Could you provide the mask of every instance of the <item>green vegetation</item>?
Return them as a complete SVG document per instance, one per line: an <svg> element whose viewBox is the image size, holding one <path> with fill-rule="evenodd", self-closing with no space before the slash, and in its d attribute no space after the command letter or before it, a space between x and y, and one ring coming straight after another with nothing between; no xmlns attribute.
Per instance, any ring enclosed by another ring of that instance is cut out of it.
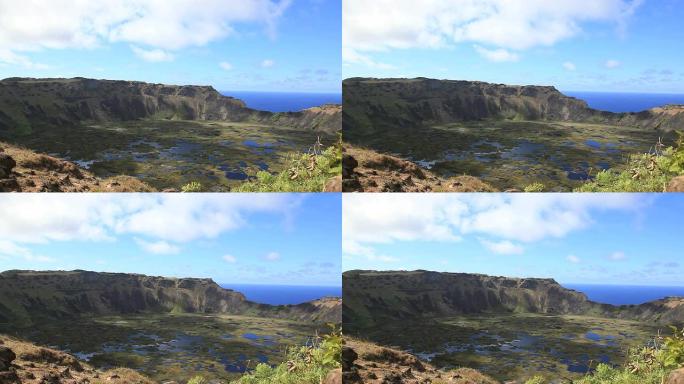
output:
<svg viewBox="0 0 684 384"><path fill-rule="evenodd" d="M545 188L544 184L540 183L532 183L524 188L524 192L543 192Z"/></svg>
<svg viewBox="0 0 684 384"><path fill-rule="evenodd" d="M574 190L578 192L663 192L671 179L677 176L684 175L684 134L678 133L679 137L674 146L665 148L659 141L652 152L640 154L631 155L624 170L615 170L611 169L599 172L594 180L587 183Z"/></svg>
<svg viewBox="0 0 684 384"><path fill-rule="evenodd" d="M331 332L321 337L315 337L309 345L298 347L290 347L287 352L285 361L273 367L268 364L262 363L256 366L255 370L230 383L233 384L319 384L332 369L339 368L341 364L342 334L339 328L332 326ZM207 382L202 376L195 376L187 384L203 384Z"/></svg>
<svg viewBox="0 0 684 384"><path fill-rule="evenodd" d="M335 144L322 151L320 141L315 144L307 153L292 153L287 156L287 164L283 171L273 174L262 170L256 174L256 180L245 182L231 190L237 192L292 192L323 191L326 181L333 177L341 175L342 160L341 139Z"/></svg>
<svg viewBox="0 0 684 384"><path fill-rule="evenodd" d="M569 371L569 366L588 367L603 357L608 359L611 364L622 365L627 361L626 350L643 346L658 329L653 326L635 321L584 315L549 315L526 313L489 313L483 316L478 314L435 318L430 320L422 319L411 322L407 320L396 322L389 321L359 330L356 320L353 328L346 327L346 333L356 337L363 337L382 345L398 346L402 349L411 350L420 358L428 359L436 368L453 367L467 367L479 370L502 382L509 380L526 380L538 375L548 381L561 377L580 379L583 374Z"/></svg>
<svg viewBox="0 0 684 384"><path fill-rule="evenodd" d="M201 183L193 181L181 187L181 191L185 193L198 192L202 192L203 188Z"/></svg>
<svg viewBox="0 0 684 384"><path fill-rule="evenodd" d="M684 327L681 331L675 327L671 327L674 335L663 338L659 336L654 339L651 345L630 351L627 361L623 366L616 367L606 364L599 364L593 372L573 382L575 384L662 384L667 376L672 370L684 367ZM531 379L527 380L525 384L543 384L547 382L542 376L536 376Z"/></svg>
<svg viewBox="0 0 684 384"><path fill-rule="evenodd" d="M253 368L261 361L276 365L284 362L284 351L304 345L311 335L323 330L325 326L286 320L249 316L206 314L147 314L141 315L113 316L84 316L76 320L36 322L30 326L23 327L0 324L4 332L17 335L40 345L53 345L71 353L99 369L106 369L110 367L127 367L147 376L156 382L175 381L183 383L196 376L202 376L206 383L216 381L227 383L242 376L240 370Z"/></svg>

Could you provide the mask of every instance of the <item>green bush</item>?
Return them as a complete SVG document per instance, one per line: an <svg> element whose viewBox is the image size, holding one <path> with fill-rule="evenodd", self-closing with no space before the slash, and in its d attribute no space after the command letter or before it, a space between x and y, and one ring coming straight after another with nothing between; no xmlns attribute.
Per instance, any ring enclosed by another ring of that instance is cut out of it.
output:
<svg viewBox="0 0 684 384"><path fill-rule="evenodd" d="M190 379L187 384L207 384L207 380L201 376L197 376Z"/></svg>
<svg viewBox="0 0 684 384"><path fill-rule="evenodd" d="M193 181L181 187L181 191L186 193L195 192L202 192L203 187L202 187L201 183Z"/></svg>
<svg viewBox="0 0 684 384"><path fill-rule="evenodd" d="M664 337L657 337L654 341L653 345L630 351L628 361L624 367L614 367L604 364L599 364L593 373L575 382L577 384L662 384L670 371L684 366L684 329L680 330L675 327L671 327L674 331L672 336Z"/></svg>
<svg viewBox="0 0 684 384"><path fill-rule="evenodd" d="M234 384L320 384L330 371L341 366L341 360L342 338L341 329L332 325L330 334L315 338L311 345L296 348L292 348L288 351L286 361L275 367L271 367L267 364L259 364L254 371L231 383Z"/></svg>
<svg viewBox="0 0 684 384"><path fill-rule="evenodd" d="M524 188L524 192L543 192L545 188L544 184L540 183L532 183Z"/></svg>
<svg viewBox="0 0 684 384"><path fill-rule="evenodd" d="M293 153L288 155L287 165L285 170L275 174L260 170L256 175L256 180L245 182L231 190L237 192L319 192L323 191L326 181L332 177L341 175L342 165L341 142L329 147L323 151L314 150L309 153Z"/></svg>
<svg viewBox="0 0 684 384"><path fill-rule="evenodd" d="M666 337L664 338L663 349L661 356L662 363L665 368L676 369L684 366L684 327L680 330L675 327L670 327L673 331L673 336Z"/></svg>
<svg viewBox="0 0 684 384"><path fill-rule="evenodd" d="M597 174L594 180L588 182L574 190L578 192L663 192L671 179L677 176L684 175L684 135L678 133L679 137L675 145L661 150L661 145L656 145L656 150L652 153L639 154L631 155L626 165L626 169L621 171L612 169L602 171Z"/></svg>

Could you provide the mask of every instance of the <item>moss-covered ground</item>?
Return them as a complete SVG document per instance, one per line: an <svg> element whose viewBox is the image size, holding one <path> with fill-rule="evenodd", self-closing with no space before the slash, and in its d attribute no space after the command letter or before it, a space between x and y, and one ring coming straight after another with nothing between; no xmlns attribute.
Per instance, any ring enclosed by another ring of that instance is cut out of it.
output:
<svg viewBox="0 0 684 384"><path fill-rule="evenodd" d="M549 379L577 379L585 375L601 363L612 365L622 365L627 357L627 349L647 344L658 329L639 322L583 316L559 316L528 314L485 314L433 319L416 322L387 323L375 328L353 331L353 335L374 341L382 345L395 346L408 351L440 368L454 368L463 367L474 368L501 381L524 380L537 376Z"/></svg>
<svg viewBox="0 0 684 384"><path fill-rule="evenodd" d="M544 191L570 191L596 176L599 171L610 168L618 169L624 165L631 154L648 152L658 142L660 134L664 144L671 145L675 135L640 128L568 122L523 121L509 120L487 120L408 129L384 130L381 134L375 133L371 136L348 138L353 143L411 160L443 177L467 174L477 177L501 190L514 189L522 190L535 183L542 184Z"/></svg>
<svg viewBox="0 0 684 384"><path fill-rule="evenodd" d="M5 137L7 141L25 146L33 150L46 153L75 162L103 178L122 174L136 177L158 189L172 188L177 189L191 182L199 182L206 191L225 191L253 177L260 171L278 172L284 169L288 163L287 155L294 151L306 152L317 140L317 134L313 131L287 127L234 122L151 120L145 120L65 127L56 126L34 127L31 134ZM336 137L324 137L320 139L326 147L335 142Z"/></svg>
<svg viewBox="0 0 684 384"><path fill-rule="evenodd" d="M304 345L319 331L315 326L290 321L243 316L192 314L147 314L145 315L95 317L64 321L52 321L36 324L28 328L1 329L0 332L19 336L36 343L69 352L98 368L105 369L116 367L132 368L159 382L171 380L184 382L195 376L200 375L207 379L233 380L252 370L259 364L277 365L284 361L288 349ZM322 325L320 333L328 329Z"/></svg>

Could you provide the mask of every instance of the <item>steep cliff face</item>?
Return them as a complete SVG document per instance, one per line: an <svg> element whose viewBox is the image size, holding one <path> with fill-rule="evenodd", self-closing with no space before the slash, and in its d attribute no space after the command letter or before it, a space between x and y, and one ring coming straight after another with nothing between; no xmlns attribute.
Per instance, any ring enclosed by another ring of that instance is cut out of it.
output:
<svg viewBox="0 0 684 384"><path fill-rule="evenodd" d="M310 321L339 322L335 307L341 308L341 299L330 299L331 310L315 302L291 306L271 306L247 301L244 295L238 292L222 288L210 279L156 277L134 274L89 272L85 271L7 271L0 274L0 322L13 322L57 318L63 319L85 314L123 314L153 312L252 314Z"/></svg>
<svg viewBox="0 0 684 384"><path fill-rule="evenodd" d="M570 121L637 126L647 128L668 130L684 127L684 106L670 106L637 113L612 113L591 109L584 101L564 95L552 86L518 86L480 82L430 79L425 78L407 79L386 79L350 78L343 81L344 115L344 125L345 137L355 138L393 129L416 129L421 126L487 119Z"/></svg>
<svg viewBox="0 0 684 384"><path fill-rule="evenodd" d="M68 126L88 122L111 122L149 118L183 120L207 120L246 121L279 124L328 133L332 133L340 129L340 120L333 108L324 107L289 113L278 114L250 109L240 100L222 95L210 86L180 86L128 81L99 80L82 78L60 79L9 78L0 81L0 134L29 134L34 127L56 125Z"/></svg>
<svg viewBox="0 0 684 384"><path fill-rule="evenodd" d="M343 274L344 322L362 326L380 324L383 320L412 319L422 317L444 316L490 312L511 312L553 314L586 314L667 323L684 321L684 299L670 299L632 306L615 306L591 302L583 293L564 288L552 279L512 278L460 273L444 273L425 271L348 271Z"/></svg>

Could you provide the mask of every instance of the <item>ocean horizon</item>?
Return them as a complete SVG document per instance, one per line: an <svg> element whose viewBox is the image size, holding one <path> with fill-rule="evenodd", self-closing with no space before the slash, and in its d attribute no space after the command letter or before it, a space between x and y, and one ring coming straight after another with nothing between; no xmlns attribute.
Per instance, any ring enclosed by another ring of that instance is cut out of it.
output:
<svg viewBox="0 0 684 384"><path fill-rule="evenodd" d="M247 107L254 109L272 112L294 112L309 108L326 104L342 104L342 93L320 93L288 92L271 92L249 91L221 91L221 95L235 97L245 102Z"/></svg>
<svg viewBox="0 0 684 384"><path fill-rule="evenodd" d="M677 296L684 297L684 286L647 286L625 285L578 284L567 283L569 284L560 284L564 287L585 293L590 300L601 303L616 305L637 305L671 296Z"/></svg>
<svg viewBox="0 0 684 384"><path fill-rule="evenodd" d="M270 285L248 284L219 284L221 287L234 290L242 293L246 296L247 300L263 304L277 305L298 304L322 298L327 296L342 297L342 286L308 286L286 285Z"/></svg>
<svg viewBox="0 0 684 384"><path fill-rule="evenodd" d="M600 110L618 113L627 112L640 112L651 108L663 106L667 104L684 104L684 94L643 93L596 92L578 91L560 91L565 95L581 99L587 102L589 107Z"/></svg>

